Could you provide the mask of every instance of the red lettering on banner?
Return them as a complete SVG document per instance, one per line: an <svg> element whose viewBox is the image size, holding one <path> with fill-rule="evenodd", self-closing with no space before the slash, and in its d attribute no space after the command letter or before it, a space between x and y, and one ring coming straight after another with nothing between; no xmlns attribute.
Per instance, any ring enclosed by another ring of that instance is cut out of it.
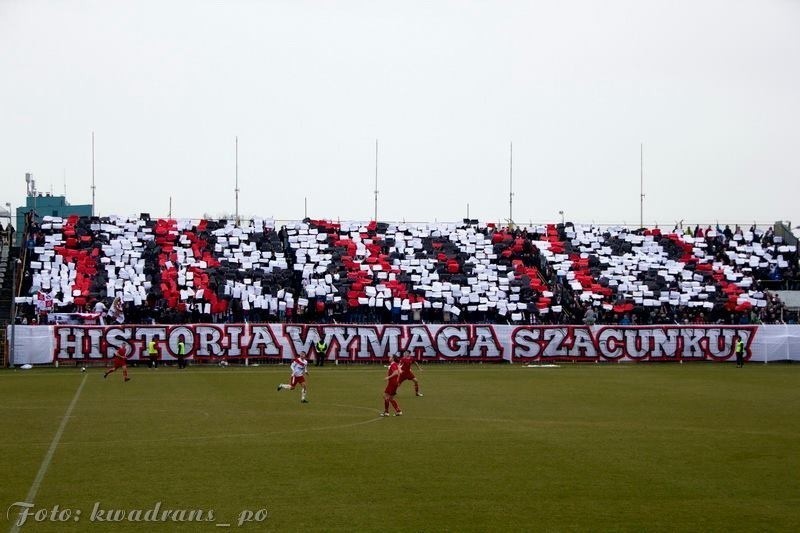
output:
<svg viewBox="0 0 800 533"><path fill-rule="evenodd" d="M179 342L183 341L184 345L185 354L187 357L191 356L195 344L194 333L194 326L189 326L181 325L168 328L167 335L166 352L175 357L177 357L178 353Z"/></svg>
<svg viewBox="0 0 800 533"><path fill-rule="evenodd" d="M676 329L655 328L651 330L652 342L650 359L675 359L677 356L678 339L680 331Z"/></svg>
<svg viewBox="0 0 800 533"><path fill-rule="evenodd" d="M470 346L469 354L471 358L490 359L495 359L502 358L504 351L502 346L497 337L493 326L474 326L472 334L472 342Z"/></svg>
<svg viewBox="0 0 800 533"><path fill-rule="evenodd" d="M536 358L540 356L542 350L539 342L540 338L541 328L516 327L512 332L511 337L512 347L511 356L513 360Z"/></svg>
<svg viewBox="0 0 800 533"><path fill-rule="evenodd" d="M224 357L235 358L262 357L291 359L301 351L309 353L320 338L328 344L330 357L364 360L382 360L393 354L408 350L418 357L429 359L453 360L462 359L487 361L508 360L519 362L563 360L568 361L648 361L693 360L728 361L734 358L735 338L740 337L744 343L746 358L750 358L757 326L537 326L445 325L364 325L198 324L170 326L126 326L58 325L50 327L54 336L54 357L58 360L97 360L111 358L120 345L132 348L131 360L145 358L148 342L158 341L162 358L175 358L180 340L184 342L187 356L200 359Z"/></svg>
<svg viewBox="0 0 800 533"><path fill-rule="evenodd" d="M384 358L394 354L399 354L400 350L402 331L401 327L390 326L386 326L382 328L378 326L359 327L360 347L359 358ZM383 329L382 333L379 329Z"/></svg>
<svg viewBox="0 0 800 533"><path fill-rule="evenodd" d="M598 349L600 353L605 359L612 360L617 360L625 356L624 345L624 333L617 328L609 327L603 327L599 329L598 342Z"/></svg>
<svg viewBox="0 0 800 533"><path fill-rule="evenodd" d="M434 342L430 330L427 326L408 326L408 336L409 340L405 348L417 357L435 358L438 355L434 346Z"/></svg>
<svg viewBox="0 0 800 533"><path fill-rule="evenodd" d="M167 337L167 327L137 327L134 332L133 337L141 342L142 349L146 353L148 345L152 340L159 344L163 343Z"/></svg>
<svg viewBox="0 0 800 533"><path fill-rule="evenodd" d="M569 355L567 351L564 347L564 343L567 338L567 328L557 327L559 328L546 328L543 333L543 339L547 342L542 355L544 357L566 357Z"/></svg>
<svg viewBox="0 0 800 533"><path fill-rule="evenodd" d="M227 350L226 357L240 357L242 353L241 350L243 336L245 332L245 327L242 325L228 325L223 329L226 340L225 346Z"/></svg>
<svg viewBox="0 0 800 533"><path fill-rule="evenodd" d="M329 347L329 349L340 354L344 358L348 358L349 353L354 352L360 349L358 331L356 327L348 326L335 326L325 329L331 333Z"/></svg>
<svg viewBox="0 0 800 533"><path fill-rule="evenodd" d="M283 327L283 335L291 341L289 345L291 350L292 358L296 357L300 353L310 354L314 346L321 338L318 327L307 325L291 325L285 324ZM330 346L332 342L330 338L331 334L327 334L325 340L326 344Z"/></svg>
<svg viewBox="0 0 800 533"><path fill-rule="evenodd" d="M468 355L469 345L469 335L466 327L462 326L447 326L440 329L436 336L436 346L439 353L445 357L449 358L462 357Z"/></svg>
<svg viewBox="0 0 800 533"><path fill-rule="evenodd" d="M220 357L224 355L224 351L221 342L223 335L222 328L215 325L198 325L196 328L197 348L194 355L196 357Z"/></svg>
<svg viewBox="0 0 800 533"><path fill-rule="evenodd" d="M128 355L129 354L139 355L133 350L133 345L129 342L132 337L132 328L126 327L118 327L114 326L106 330L106 342L105 357L109 358L113 357L117 350L122 346L126 346Z"/></svg>
<svg viewBox="0 0 800 533"><path fill-rule="evenodd" d="M249 341L247 345L247 355L255 357L274 356L281 356L281 351L274 336L270 327L266 325L251 325L249 337Z"/></svg>
<svg viewBox="0 0 800 533"><path fill-rule="evenodd" d="M587 327L577 327L570 330L572 341L570 348L570 353L580 360L593 360L597 359L598 355L596 343L589 328Z"/></svg>
<svg viewBox="0 0 800 533"><path fill-rule="evenodd" d="M511 361L550 360L554 359L576 361L601 359L610 361L619 360L648 361L679 360L711 360L724 361L734 358L734 340L738 335L745 344L746 358L750 356L752 343L757 326L598 326L594 328L582 327L521 326L514 329L511 334Z"/></svg>

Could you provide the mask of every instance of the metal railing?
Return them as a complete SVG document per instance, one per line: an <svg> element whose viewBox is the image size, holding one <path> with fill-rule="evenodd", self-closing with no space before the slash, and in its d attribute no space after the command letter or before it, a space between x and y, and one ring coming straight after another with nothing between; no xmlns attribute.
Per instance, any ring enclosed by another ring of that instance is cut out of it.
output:
<svg viewBox="0 0 800 533"><path fill-rule="evenodd" d="M12 292L11 297L13 302L21 293L24 280L24 274L27 267L28 257L27 239L29 230L29 226L26 220L23 232L23 238L21 246L22 256L21 261L11 260L12 275L15 276L16 282L16 286L12 286ZM17 306L12 303L13 314L9 317L12 323L16 321L16 312Z"/></svg>

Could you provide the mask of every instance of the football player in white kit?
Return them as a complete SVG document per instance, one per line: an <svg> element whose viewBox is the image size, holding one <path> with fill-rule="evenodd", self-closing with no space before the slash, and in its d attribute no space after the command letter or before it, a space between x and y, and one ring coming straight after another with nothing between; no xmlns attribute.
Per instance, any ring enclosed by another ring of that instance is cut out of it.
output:
<svg viewBox="0 0 800 533"><path fill-rule="evenodd" d="M277 387L277 391L284 389L294 390L298 383L301 387L301 403L308 403L307 394L306 373L307 375L307 361L305 352L301 352L291 363L291 372L290 383L286 384L279 384Z"/></svg>

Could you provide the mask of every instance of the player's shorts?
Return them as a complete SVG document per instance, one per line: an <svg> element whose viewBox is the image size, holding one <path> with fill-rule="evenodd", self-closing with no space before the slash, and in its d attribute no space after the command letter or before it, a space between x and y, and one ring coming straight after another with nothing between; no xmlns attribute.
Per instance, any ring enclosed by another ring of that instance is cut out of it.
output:
<svg viewBox="0 0 800 533"><path fill-rule="evenodd" d="M415 379L415 375L411 372L407 372L405 373L401 373L399 377L399 382L402 383L403 381Z"/></svg>
<svg viewBox="0 0 800 533"><path fill-rule="evenodd" d="M127 362L126 359L119 357L113 357L113 365L115 369L127 366Z"/></svg>
<svg viewBox="0 0 800 533"><path fill-rule="evenodd" d="M305 376L296 376L292 375L290 379L290 385L293 389L296 385L300 384L305 383Z"/></svg>
<svg viewBox="0 0 800 533"><path fill-rule="evenodd" d="M386 386L384 393L393 396L397 394L397 392L398 384L391 384L391 383Z"/></svg>

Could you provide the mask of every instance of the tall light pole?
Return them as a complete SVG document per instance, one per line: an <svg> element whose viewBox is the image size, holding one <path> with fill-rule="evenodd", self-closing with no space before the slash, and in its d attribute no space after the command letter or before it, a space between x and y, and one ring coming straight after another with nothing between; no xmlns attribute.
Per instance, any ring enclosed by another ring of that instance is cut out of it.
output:
<svg viewBox="0 0 800 533"><path fill-rule="evenodd" d="M378 141L376 138L375 145L375 178L374 201L374 219L377 224L378 218L378 164Z"/></svg>
<svg viewBox="0 0 800 533"><path fill-rule="evenodd" d="M9 349L9 359L8 364L11 365L14 359L15 345L16 303L16 286L17 270L21 262L19 258L15 258L13 262L12 275L12 287L11 310L11 335Z"/></svg>
<svg viewBox="0 0 800 533"><path fill-rule="evenodd" d="M640 143L640 228L644 228L643 219L643 201L645 196L643 192L643 143Z"/></svg>
<svg viewBox="0 0 800 533"><path fill-rule="evenodd" d="M238 135L235 138L235 224L239 226L239 192L240 192L238 184Z"/></svg>
<svg viewBox="0 0 800 533"><path fill-rule="evenodd" d="M513 224L513 168L513 141L510 144L510 154L509 177L510 188L509 193L509 227Z"/></svg>
<svg viewBox="0 0 800 533"><path fill-rule="evenodd" d="M91 215L95 217L95 196L96 192L95 179L95 136L93 131L91 135L92 155L92 183L91 187L92 193L92 206Z"/></svg>

